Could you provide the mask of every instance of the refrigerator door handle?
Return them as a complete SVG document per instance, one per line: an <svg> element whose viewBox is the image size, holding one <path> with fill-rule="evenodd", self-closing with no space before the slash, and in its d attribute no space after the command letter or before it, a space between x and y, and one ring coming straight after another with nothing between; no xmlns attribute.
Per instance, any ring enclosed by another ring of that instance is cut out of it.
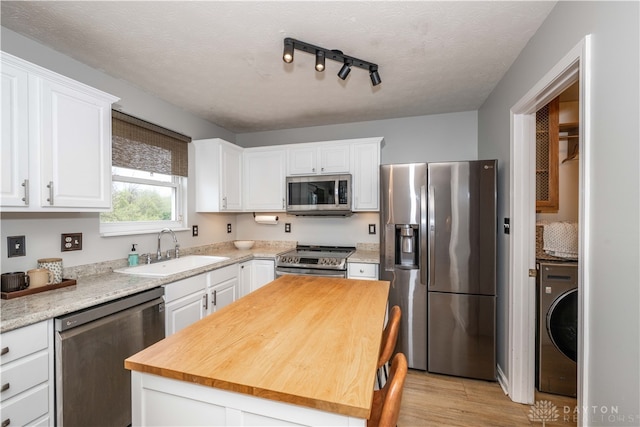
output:
<svg viewBox="0 0 640 427"><path fill-rule="evenodd" d="M435 209L435 189L433 186L429 186L428 197L428 211L429 233L429 239L428 250L429 262L428 266L429 274L428 286L434 286L435 282Z"/></svg>
<svg viewBox="0 0 640 427"><path fill-rule="evenodd" d="M426 238L427 234L427 201L426 186L422 185L420 189L420 231L419 235L421 236L420 241L420 272L419 270L421 284L427 286L427 242Z"/></svg>

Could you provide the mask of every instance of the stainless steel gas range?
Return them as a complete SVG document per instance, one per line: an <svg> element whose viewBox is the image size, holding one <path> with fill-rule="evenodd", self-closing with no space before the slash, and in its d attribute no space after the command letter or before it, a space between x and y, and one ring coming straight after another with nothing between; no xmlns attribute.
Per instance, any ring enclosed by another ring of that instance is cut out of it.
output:
<svg viewBox="0 0 640 427"><path fill-rule="evenodd" d="M336 277L346 278L347 274L347 257L355 251L355 247L328 246L310 245L299 245L294 249L276 257L275 272L277 277L290 274L313 276Z"/></svg>

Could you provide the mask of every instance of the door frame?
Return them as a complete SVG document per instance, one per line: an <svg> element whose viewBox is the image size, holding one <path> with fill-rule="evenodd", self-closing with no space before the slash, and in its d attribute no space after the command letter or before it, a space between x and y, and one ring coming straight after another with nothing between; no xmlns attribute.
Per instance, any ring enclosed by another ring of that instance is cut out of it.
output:
<svg viewBox="0 0 640 427"><path fill-rule="evenodd" d="M561 93L573 83L579 79L579 125L580 145L579 168L579 253L578 278L580 291L578 301L578 405L582 401L588 401L588 354L584 351L589 347L587 330L590 306L589 293L589 275L584 267L590 263L589 235L591 218L585 207L590 205L590 173L589 168L591 147L590 128L591 78L590 55L591 35L587 35L572 49L510 109L511 127L510 150L510 186L511 242L509 250L508 295L508 335L507 339L508 369L507 390L511 399L516 402L530 404L534 403L535 389L535 349L536 312L535 277L530 277L529 270L535 268L535 112Z"/></svg>

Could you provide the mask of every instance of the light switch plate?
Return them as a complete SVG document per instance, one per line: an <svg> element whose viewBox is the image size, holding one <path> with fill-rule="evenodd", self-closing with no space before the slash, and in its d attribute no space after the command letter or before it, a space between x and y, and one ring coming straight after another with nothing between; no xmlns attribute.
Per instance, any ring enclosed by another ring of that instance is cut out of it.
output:
<svg viewBox="0 0 640 427"><path fill-rule="evenodd" d="M65 233L61 235L61 252L71 251L82 250L82 233Z"/></svg>

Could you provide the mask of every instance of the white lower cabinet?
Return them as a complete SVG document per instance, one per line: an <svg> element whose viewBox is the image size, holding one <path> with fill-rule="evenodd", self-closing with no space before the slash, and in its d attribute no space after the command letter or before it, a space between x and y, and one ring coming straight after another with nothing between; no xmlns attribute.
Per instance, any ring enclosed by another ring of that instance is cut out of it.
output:
<svg viewBox="0 0 640 427"><path fill-rule="evenodd" d="M238 281L237 266L236 264L184 279L165 285L165 335L169 336L228 305L238 299Z"/></svg>
<svg viewBox="0 0 640 427"><path fill-rule="evenodd" d="M268 283L274 280L275 276L274 260L262 259L256 259L239 264L239 275L240 279L239 288L240 290L239 297L245 296L245 295L258 289Z"/></svg>
<svg viewBox="0 0 640 427"><path fill-rule="evenodd" d="M227 426L366 426L366 420L330 412L225 390L149 374L132 371L132 424L143 426L185 426L190 425Z"/></svg>
<svg viewBox="0 0 640 427"><path fill-rule="evenodd" d="M234 302L238 297L238 278L237 265L231 265L208 273L209 277L208 289L209 301L208 314L213 313Z"/></svg>
<svg viewBox="0 0 640 427"><path fill-rule="evenodd" d="M0 421L3 426L17 425L32 425L45 426L54 425L53 364L53 326L52 319L4 333L0 336L2 352L0 370L0 381L1 385L0 400Z"/></svg>
<svg viewBox="0 0 640 427"><path fill-rule="evenodd" d="M362 280L378 280L378 264L368 263L348 263L347 278L357 279Z"/></svg>
<svg viewBox="0 0 640 427"><path fill-rule="evenodd" d="M207 310L207 295L205 291L207 284L206 272L205 274L194 276L171 283L165 286L165 335L169 336L173 334L206 316Z"/></svg>

